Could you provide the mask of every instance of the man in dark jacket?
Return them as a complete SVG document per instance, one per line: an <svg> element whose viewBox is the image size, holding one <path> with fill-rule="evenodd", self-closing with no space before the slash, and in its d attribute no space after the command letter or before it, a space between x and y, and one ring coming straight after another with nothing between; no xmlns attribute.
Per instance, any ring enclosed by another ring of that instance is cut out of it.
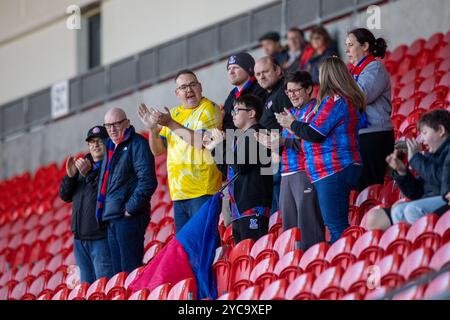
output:
<svg viewBox="0 0 450 320"><path fill-rule="evenodd" d="M227 71L230 82L234 87L230 92L224 104L223 130L230 129L236 129L231 114L236 98L248 94L253 94L265 101L267 97L267 91L259 85L254 76L254 71L255 61L251 55L245 52L243 52L230 56L227 63Z"/></svg>
<svg viewBox="0 0 450 320"><path fill-rule="evenodd" d="M108 241L110 248L114 273L123 272L130 272L141 265L144 252L144 234L150 220L150 203L151 197L157 187L154 159L146 139L135 132L123 109L113 108L105 114L105 126L110 137L105 141L107 155L103 161L99 185L97 211L97 220L107 222Z"/></svg>
<svg viewBox="0 0 450 320"><path fill-rule="evenodd" d="M66 202L72 202L72 211L71 228L74 235L74 252L76 263L80 270L80 278L81 282L92 283L102 277L106 277L110 278L113 274L111 257L107 239L106 226L104 225L99 226L95 214L96 210L98 183L101 163L105 154L105 147L102 142L102 139L107 138L107 133L105 128L101 126L96 126L89 130L86 140L88 144L90 152L86 156L75 161L74 157L69 157L66 164L66 169L67 175L63 177L59 192L61 199Z"/></svg>
<svg viewBox="0 0 450 320"><path fill-rule="evenodd" d="M284 109L291 109L293 106L289 98L285 93L284 80L281 67L272 57L267 56L258 60L255 65L255 75L260 86L268 91L269 93L265 103L265 109L259 123L265 128L273 130L275 129L281 132L282 128L276 120L275 113L280 113L284 112ZM278 210L281 176L279 169L273 176L274 183L273 194L273 202L271 210L271 215Z"/></svg>

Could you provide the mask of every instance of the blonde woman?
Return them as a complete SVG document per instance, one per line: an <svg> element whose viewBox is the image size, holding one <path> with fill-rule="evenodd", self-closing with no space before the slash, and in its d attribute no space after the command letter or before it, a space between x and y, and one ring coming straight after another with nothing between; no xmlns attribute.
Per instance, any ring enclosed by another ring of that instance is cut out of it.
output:
<svg viewBox="0 0 450 320"><path fill-rule="evenodd" d="M303 145L306 159L306 171L317 192L322 217L331 234L331 243L337 241L348 226L349 197L351 189L355 188L362 170L362 163L358 145L359 113L365 109L365 99L364 95L348 71L343 61L336 57L330 57L325 60L321 66L319 72L320 88L316 107L304 118L303 122L298 121L288 112L281 114L276 114L277 119L282 127L290 129L297 136L304 141Z"/></svg>

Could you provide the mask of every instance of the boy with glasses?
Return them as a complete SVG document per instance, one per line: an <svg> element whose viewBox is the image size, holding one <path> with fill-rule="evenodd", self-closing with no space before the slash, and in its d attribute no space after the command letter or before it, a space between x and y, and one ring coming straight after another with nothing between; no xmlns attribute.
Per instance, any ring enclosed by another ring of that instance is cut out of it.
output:
<svg viewBox="0 0 450 320"><path fill-rule="evenodd" d="M263 128L259 123L263 110L263 102L258 97L251 95L245 95L236 99L232 113L234 125L238 128L238 136L233 138L233 144L229 140L225 153L229 152L233 154L232 161L228 161L228 157L224 156L228 169L228 178L231 182L228 189L230 200L233 236L236 244L245 239L250 238L256 241L268 232L268 228L273 189L272 169L270 167L270 155L264 150L268 161L264 161L260 147L255 138L254 134ZM204 146L215 154L218 147L224 149L224 133L215 128L210 135L204 138Z"/></svg>

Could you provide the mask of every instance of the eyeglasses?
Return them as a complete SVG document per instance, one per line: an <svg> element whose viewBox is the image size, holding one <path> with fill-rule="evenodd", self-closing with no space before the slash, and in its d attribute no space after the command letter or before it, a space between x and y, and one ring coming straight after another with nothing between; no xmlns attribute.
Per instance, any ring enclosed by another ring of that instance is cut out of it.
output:
<svg viewBox="0 0 450 320"><path fill-rule="evenodd" d="M92 139L88 141L88 144L91 146L101 145L102 144L102 140L100 139Z"/></svg>
<svg viewBox="0 0 450 320"><path fill-rule="evenodd" d="M296 95L300 93L300 91L306 89L302 87L303 88L293 89L285 90L286 95L291 96L289 95L294 95L294 94Z"/></svg>
<svg viewBox="0 0 450 320"><path fill-rule="evenodd" d="M115 129L119 129L121 125L124 121L129 120L125 118L125 119L112 123L108 124L104 124L104 126L107 130L111 130L114 126Z"/></svg>
<svg viewBox="0 0 450 320"><path fill-rule="evenodd" d="M188 89L189 88L192 90L196 88L196 87L201 84L200 83L195 81L196 82L192 82L186 85L182 85L176 89L179 90L183 92L186 92Z"/></svg>
<svg viewBox="0 0 450 320"><path fill-rule="evenodd" d="M240 110L241 111L250 111L253 109L243 108L235 108L237 109L232 109L231 111L231 115L234 116L238 114Z"/></svg>

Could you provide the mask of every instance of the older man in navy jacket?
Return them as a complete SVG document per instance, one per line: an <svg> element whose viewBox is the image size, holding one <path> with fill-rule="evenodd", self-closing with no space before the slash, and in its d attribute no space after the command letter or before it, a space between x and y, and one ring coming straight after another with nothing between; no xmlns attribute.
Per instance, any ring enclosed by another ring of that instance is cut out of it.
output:
<svg viewBox="0 0 450 320"><path fill-rule="evenodd" d="M157 187L154 159L148 144L145 138L136 133L134 127L130 125L130 121L123 110L118 108L113 108L106 113L104 125L108 132L109 138L104 142L107 149L106 155L103 161L100 177L96 215L98 220L106 222L108 226L107 231L108 241L111 253L114 273L123 272L130 272L141 265L144 252L144 234L150 220L150 203L151 197Z"/></svg>

